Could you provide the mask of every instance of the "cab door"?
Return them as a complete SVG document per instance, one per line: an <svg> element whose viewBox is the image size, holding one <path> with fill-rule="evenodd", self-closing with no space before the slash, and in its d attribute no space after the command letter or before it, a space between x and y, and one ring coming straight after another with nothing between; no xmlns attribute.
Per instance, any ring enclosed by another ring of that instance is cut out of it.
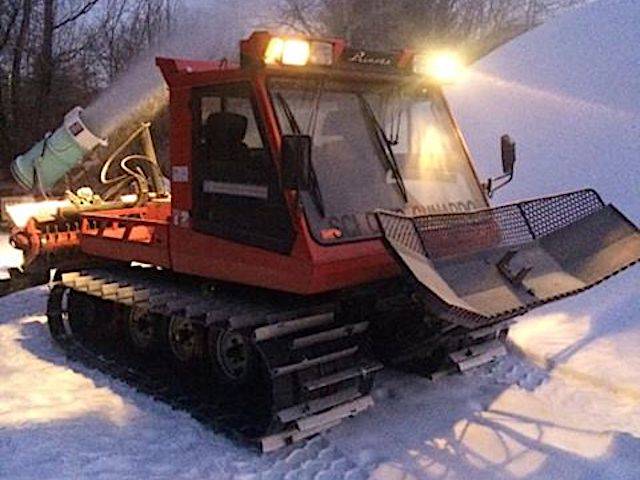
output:
<svg viewBox="0 0 640 480"><path fill-rule="evenodd" d="M252 87L249 82L240 82L195 90L192 104L194 116L193 214L193 226L196 231L241 243L283 253L290 252L294 239L294 231L275 167L266 140L264 123L259 115Z"/></svg>

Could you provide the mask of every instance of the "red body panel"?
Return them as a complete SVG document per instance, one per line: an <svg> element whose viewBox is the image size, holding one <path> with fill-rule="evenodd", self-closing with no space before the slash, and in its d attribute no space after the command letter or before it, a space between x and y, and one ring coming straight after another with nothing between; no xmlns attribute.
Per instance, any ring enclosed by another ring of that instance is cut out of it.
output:
<svg viewBox="0 0 640 480"><path fill-rule="evenodd" d="M290 255L283 255L267 250L240 244L195 232L187 228L172 226L170 232L172 269L179 272L244 284L303 294L313 294L366 283L399 274L399 268L379 240L361 242L332 247L319 246L311 239L305 225L301 222L298 238Z"/></svg>
<svg viewBox="0 0 640 480"><path fill-rule="evenodd" d="M400 274L398 267L379 240L366 241L331 247L323 247L313 241L302 219L298 227L299 233L291 255L282 255L271 251L240 244L192 231L188 228L171 225L168 219L170 212L168 205L159 207L151 203L149 207L118 210L83 215L81 243L82 250L90 255L122 261L134 261L156 265L182 273L208 278L302 294L313 294L366 283ZM160 213L165 213L165 220L157 219Z"/></svg>
<svg viewBox="0 0 640 480"><path fill-rule="evenodd" d="M81 248L86 254L123 261L136 261L155 265L171 269L169 242L169 226L168 217L170 213L170 206L166 204L151 204L143 208L130 208L83 215L81 230Z"/></svg>

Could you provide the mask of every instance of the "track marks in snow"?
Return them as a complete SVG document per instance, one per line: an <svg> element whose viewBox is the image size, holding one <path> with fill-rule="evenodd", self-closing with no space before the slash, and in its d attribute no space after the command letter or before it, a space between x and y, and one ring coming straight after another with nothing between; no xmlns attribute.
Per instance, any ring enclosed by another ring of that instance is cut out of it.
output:
<svg viewBox="0 0 640 480"><path fill-rule="evenodd" d="M549 373L545 370L536 366L525 358L521 358L517 353L512 353L486 366L479 370L478 374L492 380L501 385L509 386L515 385L528 391L533 391L542 385L549 377Z"/></svg>

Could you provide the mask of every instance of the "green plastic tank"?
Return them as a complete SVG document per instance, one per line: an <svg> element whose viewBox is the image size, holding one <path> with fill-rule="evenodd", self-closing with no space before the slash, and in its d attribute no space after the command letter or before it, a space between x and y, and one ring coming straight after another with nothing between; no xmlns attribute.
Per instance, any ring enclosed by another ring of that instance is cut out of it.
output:
<svg viewBox="0 0 640 480"><path fill-rule="evenodd" d="M106 146L107 142L92 133L86 125L82 118L82 108L76 107L65 116L63 124L53 134L48 134L39 142L27 152L16 157L11 165L11 172L16 181L25 189L31 191L35 188L43 193L47 192L89 153L98 146Z"/></svg>

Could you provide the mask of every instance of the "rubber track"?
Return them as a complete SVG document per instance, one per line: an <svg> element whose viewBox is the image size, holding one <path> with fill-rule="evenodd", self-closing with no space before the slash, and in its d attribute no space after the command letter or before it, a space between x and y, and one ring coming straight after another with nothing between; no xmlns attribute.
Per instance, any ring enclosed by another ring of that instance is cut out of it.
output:
<svg viewBox="0 0 640 480"><path fill-rule="evenodd" d="M51 328L52 318L60 320L62 291L74 291L75 298L90 298L95 302L108 301L125 311L133 305L168 318L173 315L188 317L204 329L222 327L243 333L259 352L266 375L271 382L269 416L258 418L256 405L247 402L251 391L217 387L211 379L203 375L204 368L198 367L188 371L175 369L167 352L154 359L144 358L121 346L122 342L102 342L90 346L52 326L52 332L70 358L124 382L139 391L186 412L205 425L243 444L261 442L263 450L272 450L314 434L339 423L343 419L367 408L372 402L368 395L372 387L374 375L382 366L369 358L364 339L367 326L365 322L346 322L337 318L337 304L310 303L308 299L281 297L248 289L205 291L202 284L180 284L168 275L151 268L131 269L103 269L65 275L53 288L48 311ZM86 293L93 281L93 292Z"/></svg>
<svg viewBox="0 0 640 480"><path fill-rule="evenodd" d="M168 383L165 378L159 378L159 372L143 371L145 365L140 363L136 364L136 358L114 350L97 352L70 338L56 340L64 349L69 360L78 362L84 366L97 370L115 380L121 381L133 389L168 405L174 409L185 412L205 426L244 446L254 446L255 438L246 433L251 429L250 419L246 419L243 423L230 421L228 412L223 405L218 405L202 402L195 396L178 383Z"/></svg>

